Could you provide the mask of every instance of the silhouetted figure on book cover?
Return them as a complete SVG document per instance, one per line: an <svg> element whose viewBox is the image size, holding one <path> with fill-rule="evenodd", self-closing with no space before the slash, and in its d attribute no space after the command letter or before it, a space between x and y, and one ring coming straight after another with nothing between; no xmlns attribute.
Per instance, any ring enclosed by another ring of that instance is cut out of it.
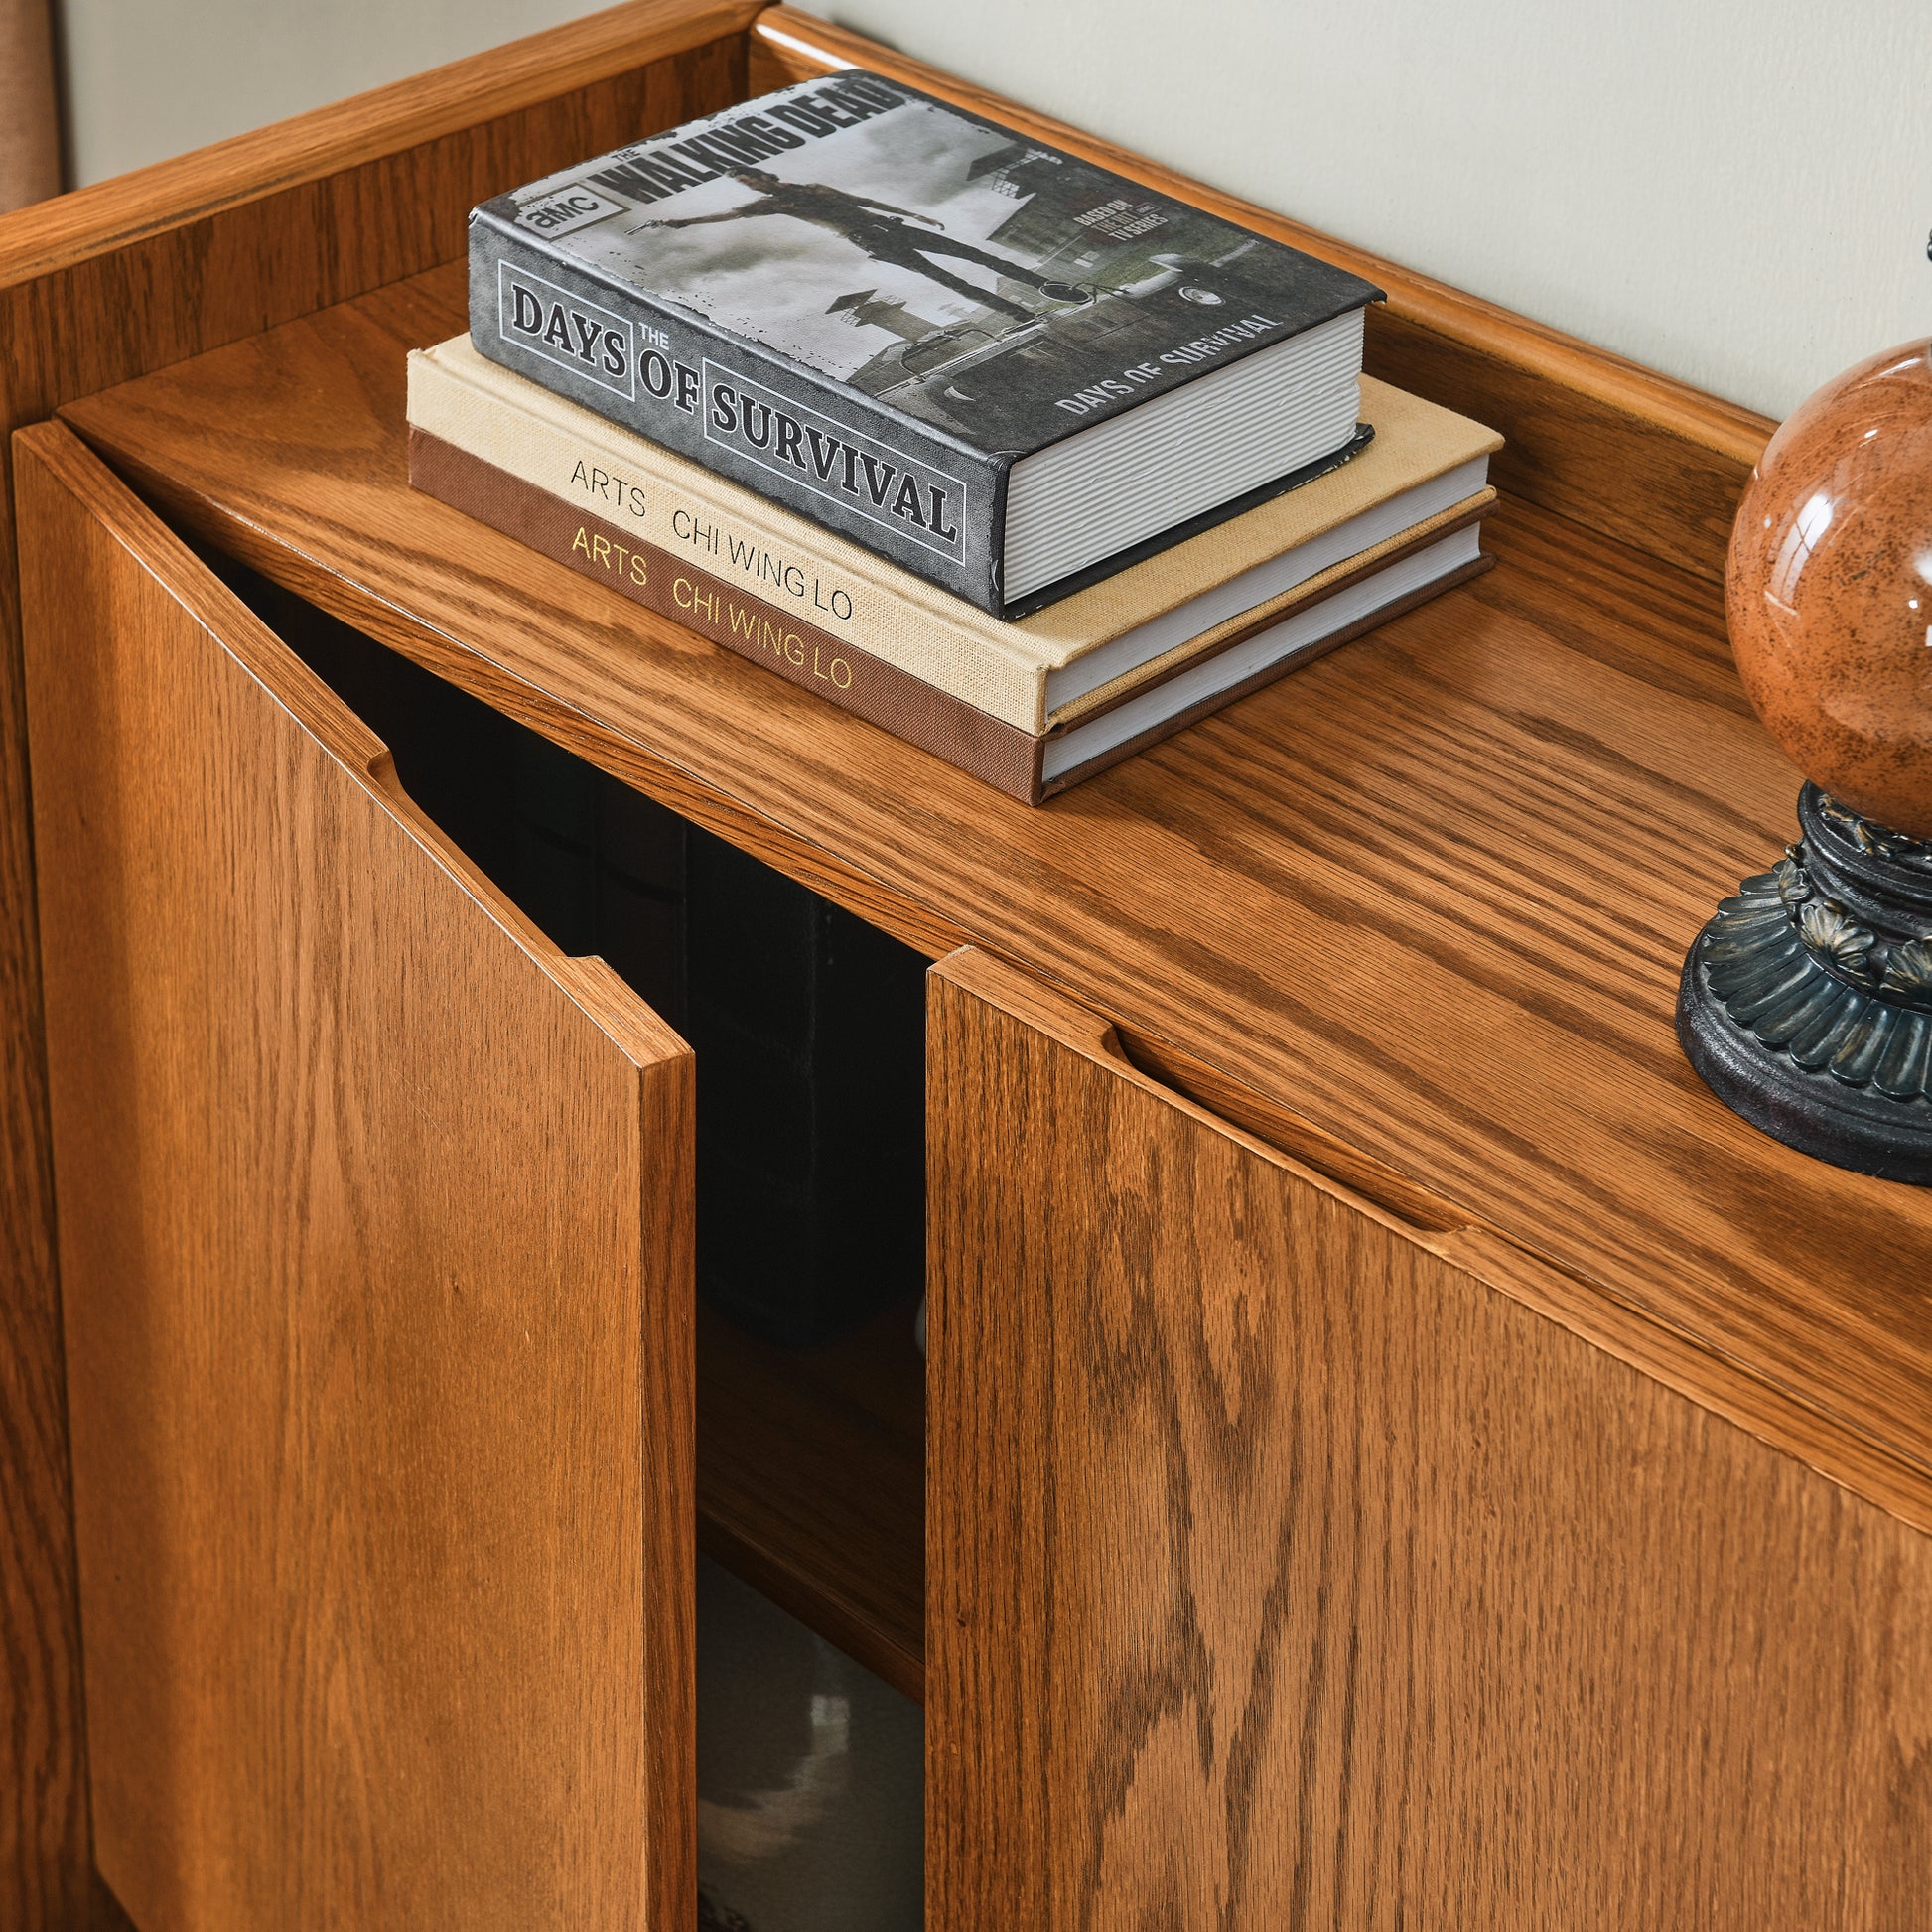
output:
<svg viewBox="0 0 1932 1932"><path fill-rule="evenodd" d="M969 299L1026 322L1035 319L1033 312L942 267L934 257L973 263L1029 285L1050 300L1079 303L1088 297L1085 289L1043 278L1030 268L953 237L929 217L822 184L786 182L760 169L732 170L733 178L754 191L755 201L710 215L641 223L639 227L673 229L769 216L787 216L838 233L875 261L902 267Z"/></svg>

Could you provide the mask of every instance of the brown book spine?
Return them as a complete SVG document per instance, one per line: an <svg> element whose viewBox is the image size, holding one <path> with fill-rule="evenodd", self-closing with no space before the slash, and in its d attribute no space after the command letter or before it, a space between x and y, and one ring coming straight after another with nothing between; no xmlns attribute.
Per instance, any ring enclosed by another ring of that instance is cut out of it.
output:
<svg viewBox="0 0 1932 1932"><path fill-rule="evenodd" d="M410 429L409 471L411 485L797 685L921 749L1025 803L1038 803L1043 740L997 719L657 546L599 518L422 430Z"/></svg>

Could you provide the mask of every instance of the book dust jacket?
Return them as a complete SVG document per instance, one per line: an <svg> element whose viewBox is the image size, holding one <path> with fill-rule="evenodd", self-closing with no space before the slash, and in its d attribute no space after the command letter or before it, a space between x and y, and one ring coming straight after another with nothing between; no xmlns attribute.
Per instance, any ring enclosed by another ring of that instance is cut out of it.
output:
<svg viewBox="0 0 1932 1932"><path fill-rule="evenodd" d="M470 328L480 351L860 541L999 615L1014 616L1000 578L1007 478L1015 462L1363 305L1378 293L1359 278L1035 141L871 74L855 71L785 89L496 198L472 215ZM1057 597L1101 572L1051 587Z"/></svg>

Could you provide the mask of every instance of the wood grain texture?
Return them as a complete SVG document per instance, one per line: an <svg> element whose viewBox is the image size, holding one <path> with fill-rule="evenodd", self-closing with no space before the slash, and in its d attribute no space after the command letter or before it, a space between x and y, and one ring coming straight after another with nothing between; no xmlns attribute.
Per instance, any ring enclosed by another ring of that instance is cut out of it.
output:
<svg viewBox="0 0 1932 1932"><path fill-rule="evenodd" d="M39 959L34 931L24 767L5 755L7 746L24 755L17 708L0 673L0 1923L36 1932L74 1932L93 1923L99 1900L88 1863L77 1601L75 1596L64 1371L53 1244L53 1199L40 1030Z"/></svg>
<svg viewBox="0 0 1932 1932"><path fill-rule="evenodd" d="M1827 1471L1921 1531L1932 1533L1932 1494L1910 1469L1869 1442L1850 1439L1835 1421L1801 1405L1781 1401L1738 1362L1711 1354L1681 1330L1633 1317L1630 1311L1601 1295L1592 1284L1474 1221L1470 1214L1272 1098L1168 1042L1109 1030L1110 1047L1143 1075L1372 1204L1475 1275L1665 1386L1744 1426L1811 1466Z"/></svg>
<svg viewBox="0 0 1932 1932"><path fill-rule="evenodd" d="M452 257L462 250L466 209L480 197L743 95L746 25L756 8L739 0L635 0L606 13L283 124L0 217L0 467L13 429L46 417L62 402ZM69 1932L111 1912L88 1871L76 1623L44 1076L10 477L0 476L0 1924L26 1932Z"/></svg>
<svg viewBox="0 0 1932 1932"><path fill-rule="evenodd" d="M695 1910L693 1759L692 1055L602 963L562 957L408 802L377 740L65 430L51 424L22 435L16 457L48 1004L46 1009L98 1866L144 1932L363 1927L687 1927Z"/></svg>
<svg viewBox="0 0 1932 1932"><path fill-rule="evenodd" d="M698 1319L697 1502L699 1546L811 1628L916 1702L923 1697L925 1422L923 1362L912 1339L913 1307L897 1306L836 1345L801 1353L760 1341L703 1308Z"/></svg>
<svg viewBox="0 0 1932 1932"><path fill-rule="evenodd" d="M750 85L760 90L856 65L888 74L1099 162L1130 178L1354 270L1387 291L1388 301L1367 313L1366 365L1370 373L1491 424L1508 442L1492 465L1492 480L1506 490L1706 577L1719 579L1736 500L1773 424L1770 420L1182 175L897 53L854 32L782 6L761 14L754 31Z"/></svg>
<svg viewBox="0 0 1932 1932"><path fill-rule="evenodd" d="M1717 587L1508 498L1489 521L1497 569L1036 811L1023 808L406 487L402 352L461 326L462 272L451 268L73 406L69 419L188 525L274 578L931 953L970 940L1069 989L1119 1024L1133 1051L1179 1054L1306 1125L1301 1158L1337 1143L1401 1185L1420 1219L1485 1231L1521 1256L1520 1279L1563 1279L1537 1302L1640 1363L1669 1358L1716 1409L1915 1520L1932 1523L1932 1323L1922 1290L1932 1197L1813 1163L1753 1132L1713 1099L1680 1058L1671 1019L1682 952L1714 903L1787 839L1798 778L1748 713L1725 647Z"/></svg>
<svg viewBox="0 0 1932 1932"><path fill-rule="evenodd" d="M956 1932L979 1928L1570 1927L1900 1932L1932 1921L1932 1541L1525 1309L1371 1208L1135 1073L1096 1019L982 954L943 960L929 980L932 1462L928 1482L928 1923Z"/></svg>

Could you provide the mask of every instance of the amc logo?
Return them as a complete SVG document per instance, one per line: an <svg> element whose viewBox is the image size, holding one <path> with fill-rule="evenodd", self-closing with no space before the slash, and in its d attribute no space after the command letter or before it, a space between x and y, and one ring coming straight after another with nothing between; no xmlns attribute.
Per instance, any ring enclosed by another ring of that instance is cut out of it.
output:
<svg viewBox="0 0 1932 1932"><path fill-rule="evenodd" d="M624 210L621 205L580 182L570 184L518 209L514 218L518 224L546 237L555 238Z"/></svg>

